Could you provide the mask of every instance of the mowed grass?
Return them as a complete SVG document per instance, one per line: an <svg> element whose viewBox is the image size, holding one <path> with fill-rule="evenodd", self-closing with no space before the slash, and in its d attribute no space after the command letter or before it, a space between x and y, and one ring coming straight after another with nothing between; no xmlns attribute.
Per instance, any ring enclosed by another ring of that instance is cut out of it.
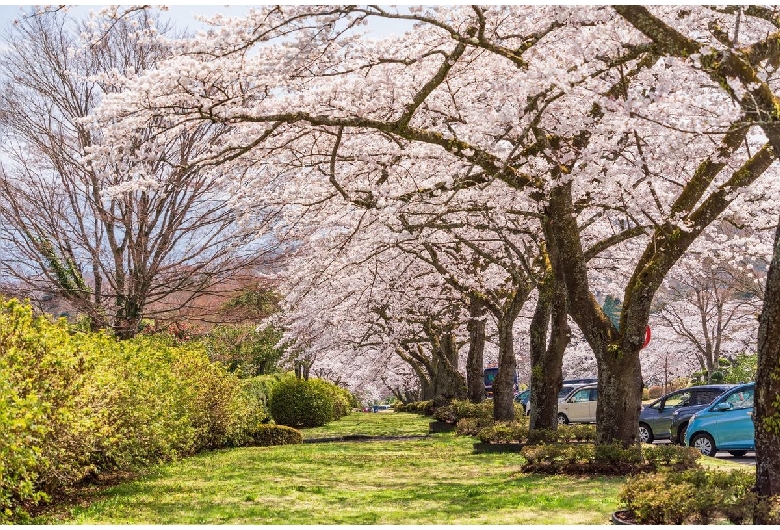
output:
<svg viewBox="0 0 780 530"><path fill-rule="evenodd" d="M99 524L605 524L618 505L617 494L625 479L529 475L520 472L521 457L516 454L472 454L472 438L446 433L419 439L382 441L321 443L263 448L245 448L214 451L160 467L133 481L108 488L88 506L72 508L70 519L40 519L35 522ZM430 418L404 413L355 413L324 428L305 431L306 438L359 434L383 436L426 434Z"/></svg>

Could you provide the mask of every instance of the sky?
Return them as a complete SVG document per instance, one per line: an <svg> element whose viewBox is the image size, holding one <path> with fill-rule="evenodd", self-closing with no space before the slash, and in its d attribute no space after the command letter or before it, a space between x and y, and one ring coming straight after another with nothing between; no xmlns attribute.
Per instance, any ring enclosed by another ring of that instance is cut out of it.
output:
<svg viewBox="0 0 780 530"><path fill-rule="evenodd" d="M230 16L242 16L252 5L197 5L169 4L167 13L163 13L162 19L168 18L173 21L177 29L182 30L186 28L195 31L207 27L195 19L195 14L212 15L219 13ZM32 4L25 5L9 2L4 3L0 2L0 31L4 31L15 19L19 18L21 13L20 7L29 8ZM404 32L410 25L401 21L390 21L384 20L370 25L371 31L378 37L394 33L399 34ZM96 2L92 4L81 4L69 7L70 13L79 18L86 18L91 11L97 11L108 4Z"/></svg>

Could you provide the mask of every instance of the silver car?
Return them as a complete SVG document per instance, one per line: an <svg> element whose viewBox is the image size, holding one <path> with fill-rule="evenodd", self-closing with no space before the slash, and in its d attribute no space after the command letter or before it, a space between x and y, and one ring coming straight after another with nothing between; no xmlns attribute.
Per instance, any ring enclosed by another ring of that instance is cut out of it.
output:
<svg viewBox="0 0 780 530"><path fill-rule="evenodd" d="M596 411L598 392L598 384L588 384L572 390L567 397L558 403L558 424L581 423L595 423L596 419Z"/></svg>

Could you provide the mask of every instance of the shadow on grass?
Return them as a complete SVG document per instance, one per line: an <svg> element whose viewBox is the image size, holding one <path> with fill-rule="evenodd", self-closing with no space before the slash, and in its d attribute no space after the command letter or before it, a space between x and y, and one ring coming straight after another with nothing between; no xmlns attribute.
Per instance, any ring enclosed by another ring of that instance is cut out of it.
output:
<svg viewBox="0 0 780 530"><path fill-rule="evenodd" d="M617 492L624 479L553 477L519 474L521 459L518 455L471 455L472 439L439 434L430 439L399 442L339 443L216 451L163 467L144 479L110 488L106 498L89 507L74 509L75 522L91 524L413 524L602 524L608 522L610 513L617 508Z"/></svg>

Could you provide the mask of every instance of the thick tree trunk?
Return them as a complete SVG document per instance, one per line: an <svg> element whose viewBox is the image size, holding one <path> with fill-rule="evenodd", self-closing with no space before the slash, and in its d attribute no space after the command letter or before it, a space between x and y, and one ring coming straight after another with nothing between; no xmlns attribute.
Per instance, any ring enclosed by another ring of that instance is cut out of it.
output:
<svg viewBox="0 0 780 530"><path fill-rule="evenodd" d="M484 348L486 340L485 331L485 322L484 318L485 312L484 304L477 297L472 295L470 298L470 319L468 323L469 339L469 347L467 361L467 377L468 399L474 403L481 403L485 398L485 393L483 372L484 368Z"/></svg>
<svg viewBox="0 0 780 530"><path fill-rule="evenodd" d="M631 301L627 295L624 301L621 328L626 330L632 341L624 340L602 309L589 288L586 263L571 195L571 183L552 188L547 221L545 228L548 238L560 252L560 259L553 261L553 267L565 282L569 305L569 312L582 331L597 359L599 391L597 410L597 444L619 442L626 446L638 443L638 415L641 404L641 371L638 354L643 336L637 340L635 328L641 316L640 312L634 311L629 322L625 325L627 307ZM634 349L626 349L623 345L636 343ZM635 299L632 303L645 302L649 301Z"/></svg>
<svg viewBox="0 0 780 530"><path fill-rule="evenodd" d="M440 348L434 350L434 368L435 372L433 385L434 395L433 399L435 408L448 405L455 399L463 400L467 398L466 382L458 370L458 352L452 332L448 331L441 334L440 343Z"/></svg>
<svg viewBox="0 0 780 530"><path fill-rule="evenodd" d="M550 266L539 288L539 297L534 315L532 319L530 332L531 338L531 390L529 403L530 409L530 429L557 429L558 393L562 385L562 363L565 349L569 342L571 331L568 325L567 317L565 285L561 282L556 282ZM549 344L547 340L548 324L552 318L552 323Z"/></svg>
<svg viewBox="0 0 780 530"><path fill-rule="evenodd" d="M777 400L780 395L780 225L775 234L773 258L769 268L763 309L759 319L758 346L758 361L755 396L756 485L758 495L764 506L756 511L754 524L780 524L780 514L771 514L764 504L772 497L780 496L780 407Z"/></svg>
<svg viewBox="0 0 780 530"><path fill-rule="evenodd" d="M598 369L598 385L599 391L596 416L597 426L596 444L620 442L625 446L638 444L638 420L641 407L642 380L638 351L626 351L618 344L612 343L596 353Z"/></svg>
<svg viewBox="0 0 780 530"><path fill-rule="evenodd" d="M515 318L502 318L498 323L499 349L498 372L493 383L494 417L495 421L511 421L515 420L514 401L514 381L516 370L516 361L513 344L513 325Z"/></svg>

